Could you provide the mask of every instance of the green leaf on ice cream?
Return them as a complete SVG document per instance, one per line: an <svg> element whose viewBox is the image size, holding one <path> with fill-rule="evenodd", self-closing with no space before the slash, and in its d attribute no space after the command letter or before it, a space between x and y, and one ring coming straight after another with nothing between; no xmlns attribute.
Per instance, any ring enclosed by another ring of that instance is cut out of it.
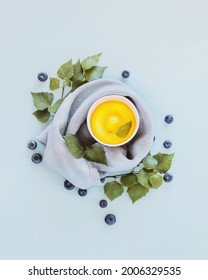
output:
<svg viewBox="0 0 208 280"><path fill-rule="evenodd" d="M120 126L116 132L116 135L121 138L125 138L128 134L132 126L132 121L130 121L124 124L125 125Z"/></svg>

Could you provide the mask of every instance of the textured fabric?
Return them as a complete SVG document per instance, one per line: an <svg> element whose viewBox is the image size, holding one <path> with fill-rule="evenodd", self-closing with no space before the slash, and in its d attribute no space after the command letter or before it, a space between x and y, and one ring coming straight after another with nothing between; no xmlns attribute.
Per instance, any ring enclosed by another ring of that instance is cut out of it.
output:
<svg viewBox="0 0 208 280"><path fill-rule="evenodd" d="M153 129L151 115L146 105L140 97L130 88L126 85L118 81L101 79L86 84L80 87L65 99L60 107L51 123L42 133L38 138L45 146L44 156L43 159L45 164L52 169L58 172L74 185L80 188L85 189L95 185L101 185L100 179L112 173L120 173L135 167L147 154L151 147L153 140ZM118 147L109 147L103 146L107 158L108 166L87 161L83 158L79 159L75 159L71 154L63 138L67 134L77 134L83 143L87 145L102 145L95 142L89 133L86 123L87 114L90 107L97 99L111 94L124 96L130 99L134 104L138 110L140 118L140 125L137 133L134 137L128 144Z"/></svg>

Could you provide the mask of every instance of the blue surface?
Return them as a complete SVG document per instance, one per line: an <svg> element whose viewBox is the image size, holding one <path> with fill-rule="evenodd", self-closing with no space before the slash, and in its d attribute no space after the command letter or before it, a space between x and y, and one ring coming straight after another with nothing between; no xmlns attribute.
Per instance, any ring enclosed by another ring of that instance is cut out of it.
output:
<svg viewBox="0 0 208 280"><path fill-rule="evenodd" d="M61 0L53 4L49 1L9 1L1 1L0 19L1 43L0 61L1 91L1 173L0 196L0 259L208 259L208 226L207 215L208 211L207 156L208 85L207 80L208 56L207 10L208 2L192 0L172 1L168 0L152 1L125 1ZM63 186L64 179L46 168L43 164L35 165L30 160L32 153L26 146L28 140L33 139L44 129L45 125L40 125L31 114L34 110L31 99L30 91L47 90L48 83L43 84L37 80L37 74L42 71L53 77L60 65L69 59L86 58L84 57L103 51L101 65L107 65L106 78L121 79L121 73L125 68L131 72L131 76L126 82L137 91L149 105L154 118L156 140L152 148L152 152L166 151L163 146L164 140L171 140L173 144L169 151L176 154L171 172L174 176L173 182L163 186L133 205L127 196L123 196L111 203L104 209L99 208L99 201L104 197L102 189L92 188L86 197L80 198L76 191L67 191ZM111 212L117 216L117 223L111 228L104 223L104 216ZM169 113L174 115L175 121L170 125L165 125L164 118Z"/></svg>

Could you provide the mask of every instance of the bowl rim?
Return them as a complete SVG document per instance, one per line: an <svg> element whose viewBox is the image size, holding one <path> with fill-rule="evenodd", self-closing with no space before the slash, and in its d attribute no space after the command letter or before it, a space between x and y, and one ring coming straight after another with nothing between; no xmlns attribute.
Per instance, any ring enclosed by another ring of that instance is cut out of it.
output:
<svg viewBox="0 0 208 280"><path fill-rule="evenodd" d="M121 95L117 95L113 94L114 95L107 95L96 100L90 107L87 114L87 126L90 133L93 138L99 143L105 146L112 147L116 147L121 146L128 143L130 141L131 141L136 134L139 128L140 122L140 117L137 109L133 103L127 98ZM103 142L96 137L93 132L91 128L90 122L93 111L102 103L104 102L111 101L109 100L120 101L128 105L132 110L134 114L136 121L136 126L135 130L129 138L125 141L121 143L117 144L108 144Z"/></svg>

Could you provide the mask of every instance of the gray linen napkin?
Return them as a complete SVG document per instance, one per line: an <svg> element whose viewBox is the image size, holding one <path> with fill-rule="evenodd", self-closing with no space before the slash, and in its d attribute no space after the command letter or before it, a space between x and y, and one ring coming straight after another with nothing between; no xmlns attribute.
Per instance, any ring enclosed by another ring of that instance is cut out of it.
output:
<svg viewBox="0 0 208 280"><path fill-rule="evenodd" d="M146 156L150 149L153 141L153 128L151 116L148 108L140 97L130 88L126 85L118 81L114 80L101 79L86 84L80 87L65 99L60 107L51 123L41 134L37 139L45 145L44 157L43 158L45 164L52 169L58 172L78 188L86 189L92 186L101 185L100 179L113 173L121 173L133 168ZM88 161L83 158L79 159L75 159L71 154L63 138L67 134L77 134L84 144L97 145L102 145L95 142L89 133L86 123L87 114L90 107L96 100L104 96L113 94L125 96L131 100L138 110L140 117L140 124L138 132L132 140L126 145L118 147L109 147L103 146L107 158L108 166Z"/></svg>

